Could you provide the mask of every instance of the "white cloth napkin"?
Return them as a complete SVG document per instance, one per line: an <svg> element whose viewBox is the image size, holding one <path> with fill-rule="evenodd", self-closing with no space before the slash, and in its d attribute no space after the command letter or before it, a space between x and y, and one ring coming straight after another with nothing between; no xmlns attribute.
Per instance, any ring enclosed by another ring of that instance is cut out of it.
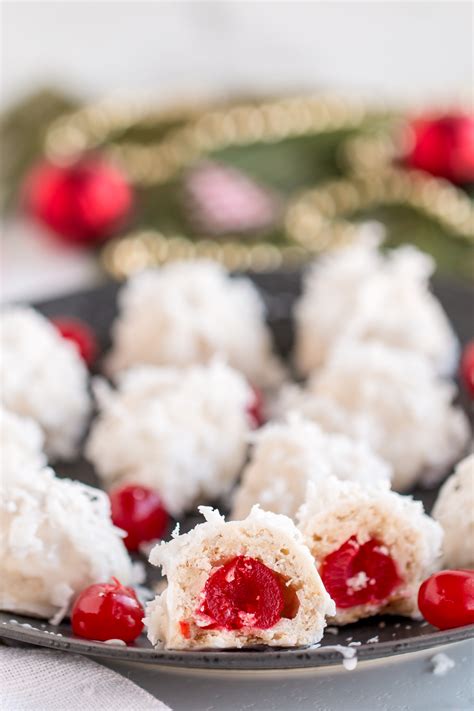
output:
<svg viewBox="0 0 474 711"><path fill-rule="evenodd" d="M40 649L27 650L18 648L0 647L0 708L4 711L82 711L89 709L96 711L172 711L167 706L123 676L87 658L77 655Z"/></svg>

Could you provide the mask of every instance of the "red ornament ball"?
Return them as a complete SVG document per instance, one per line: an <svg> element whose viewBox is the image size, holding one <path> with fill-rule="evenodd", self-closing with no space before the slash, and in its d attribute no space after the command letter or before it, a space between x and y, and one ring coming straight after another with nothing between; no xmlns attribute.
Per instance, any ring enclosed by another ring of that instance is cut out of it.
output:
<svg viewBox="0 0 474 711"><path fill-rule="evenodd" d="M427 172L434 176L444 178L456 184L464 184L474 181L474 117L466 115L447 115L433 118L427 117L413 121L411 127L413 135L413 144L405 159L409 167Z"/></svg>
<svg viewBox="0 0 474 711"><path fill-rule="evenodd" d="M130 212L133 200L132 191L126 179L119 169L99 157L95 156L83 158L71 165L61 166L45 162L35 167L26 179L25 188L25 204L30 213L66 243L85 246L103 241L115 233L125 221Z"/></svg>
<svg viewBox="0 0 474 711"><path fill-rule="evenodd" d="M273 571L257 559L244 556L237 556L218 568L208 579L203 592L204 600L198 612L211 618L219 627L230 630L237 630L246 627L254 627L260 629L267 629L275 625L282 616L285 605L285 601L279 576Z"/></svg>
<svg viewBox="0 0 474 711"><path fill-rule="evenodd" d="M379 604L386 600L401 582L395 562L384 545L375 539L371 539L363 544L358 543L356 536L352 536L338 549L329 554L324 560L321 569L321 577L326 588L338 607L342 609L359 605L374 604Z"/></svg>
<svg viewBox="0 0 474 711"><path fill-rule="evenodd" d="M465 388L471 399L474 399L474 340L468 343L464 349L461 360L460 369L460 378Z"/></svg>
<svg viewBox="0 0 474 711"><path fill-rule="evenodd" d="M139 548L140 544L162 538L166 531L169 521L169 517L160 497L156 492L146 487L138 485L126 485L112 490L109 494L111 505L112 522L118 527L124 530L127 534L124 542L128 550L136 552Z"/></svg>
<svg viewBox="0 0 474 711"><path fill-rule="evenodd" d="M67 317L56 317L51 320L53 324L59 332L63 338L69 340L75 344L81 357L89 367L93 364L97 356L98 348L94 332L88 325L78 319Z"/></svg>
<svg viewBox="0 0 474 711"><path fill-rule="evenodd" d="M264 405L263 395L261 390L254 386L251 386L252 394L251 401L247 408L247 414L249 418L251 427L256 429L262 426L265 422L265 418L263 413Z"/></svg>
<svg viewBox="0 0 474 711"><path fill-rule="evenodd" d="M446 570L434 574L421 584L418 595L418 603L421 613L428 622L439 629L449 629L474 624L474 570Z"/></svg>
<svg viewBox="0 0 474 711"><path fill-rule="evenodd" d="M72 628L75 635L92 640L105 641L111 639L119 639L127 643L132 642L140 635L143 629L143 623L144 611L133 589L121 585L119 581L113 578L111 583L103 583L91 585L81 592L74 604L71 615Z"/></svg>

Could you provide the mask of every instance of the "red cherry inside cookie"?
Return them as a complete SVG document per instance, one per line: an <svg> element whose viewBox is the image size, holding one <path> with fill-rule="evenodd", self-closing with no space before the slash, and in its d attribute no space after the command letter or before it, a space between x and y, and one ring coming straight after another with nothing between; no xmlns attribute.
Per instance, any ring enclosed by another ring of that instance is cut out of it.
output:
<svg viewBox="0 0 474 711"><path fill-rule="evenodd" d="M418 595L418 604L421 612L427 621L439 629L449 629L467 625L474 624L474 570L446 570L434 574L422 583Z"/></svg>
<svg viewBox="0 0 474 711"><path fill-rule="evenodd" d="M125 642L132 642L140 635L143 629L143 621L144 611L133 589L121 585L114 577L112 583L94 584L83 590L76 600L71 613L72 628L75 635L92 640L105 641L111 639L119 639Z"/></svg>
<svg viewBox="0 0 474 711"><path fill-rule="evenodd" d="M467 392L472 399L474 399L474 341L470 341L467 345L464 350L462 355L460 367L460 375Z"/></svg>
<svg viewBox="0 0 474 711"><path fill-rule="evenodd" d="M52 322L63 338L72 341L76 346L81 357L89 367L95 361L97 354L97 345L95 335L91 328L88 325L77 319L65 317L52 318Z"/></svg>
<svg viewBox="0 0 474 711"><path fill-rule="evenodd" d="M237 556L220 567L209 577L203 592L204 600L198 612L210 618L220 627L230 630L237 630L247 627L267 629L275 625L282 616L285 605L285 601L281 583L278 575L257 559L244 556Z"/></svg>
<svg viewBox="0 0 474 711"><path fill-rule="evenodd" d="M262 392L254 386L251 386L252 392L252 396L251 401L247 408L247 413L252 427L256 429L260 427L266 422L263 413L263 409L264 405Z"/></svg>
<svg viewBox="0 0 474 711"><path fill-rule="evenodd" d="M109 494L111 505L112 522L118 527L126 531L127 535L124 542L128 550L136 551L142 543L162 538L168 526L169 517L160 497L156 492L146 487L137 485L126 485L112 490Z"/></svg>
<svg viewBox="0 0 474 711"><path fill-rule="evenodd" d="M326 589L334 600L337 607L342 609L360 605L379 604L387 599L401 582L395 563L384 544L373 538L363 544L358 543L356 536L352 536L338 549L331 553L324 559L321 570L321 576Z"/></svg>

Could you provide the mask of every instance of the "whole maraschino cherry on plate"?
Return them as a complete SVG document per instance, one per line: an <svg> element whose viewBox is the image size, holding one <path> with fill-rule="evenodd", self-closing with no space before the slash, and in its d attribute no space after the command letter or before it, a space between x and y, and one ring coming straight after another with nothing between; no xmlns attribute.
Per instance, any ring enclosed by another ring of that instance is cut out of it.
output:
<svg viewBox="0 0 474 711"><path fill-rule="evenodd" d="M441 571L434 574L421 584L418 595L418 605L423 616L432 625L443 630L474 624L474 570L459 569Z"/></svg>
<svg viewBox="0 0 474 711"><path fill-rule="evenodd" d="M127 643L133 642L143 631L143 624L144 610L133 589L122 585L116 578L112 578L112 582L94 584L84 589L76 599L71 614L72 631L76 635L90 640L103 641L117 639Z"/></svg>
<svg viewBox="0 0 474 711"><path fill-rule="evenodd" d="M257 429L265 424L264 409L264 400L262 391L258 388L252 385L251 386L252 393L251 400L246 410L252 428Z"/></svg>
<svg viewBox="0 0 474 711"><path fill-rule="evenodd" d="M471 340L465 347L461 358L460 369L460 376L462 383L471 399L474 399L474 340Z"/></svg>
<svg viewBox="0 0 474 711"><path fill-rule="evenodd" d="M77 318L64 316L54 317L51 321L63 338L70 341L76 345L79 354L88 367L92 366L97 357L98 349L96 338L92 329L85 323Z"/></svg>
<svg viewBox="0 0 474 711"><path fill-rule="evenodd" d="M146 543L163 537L167 529L169 521L169 516L158 493L150 488L139 485L124 485L111 490L109 494L111 505L111 514L114 525L124 530L127 534L123 541L129 551L137 551L142 543Z"/></svg>

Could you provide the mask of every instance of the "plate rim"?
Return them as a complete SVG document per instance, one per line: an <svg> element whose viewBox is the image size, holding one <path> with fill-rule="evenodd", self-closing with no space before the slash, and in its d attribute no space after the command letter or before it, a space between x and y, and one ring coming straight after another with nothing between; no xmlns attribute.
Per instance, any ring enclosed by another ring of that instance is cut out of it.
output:
<svg viewBox="0 0 474 711"><path fill-rule="evenodd" d="M221 650L216 649L190 650L171 650L142 647L115 645L78 638L61 637L56 634L32 627L23 627L25 623L6 621L7 613L1 612L0 617L0 637L32 645L89 656L100 657L116 660L182 669L215 669L225 671L268 671L282 669L300 669L338 666L342 664L343 656L335 647L341 646L347 649L353 649L358 662L368 661L431 649L474 638L474 624L447 630L435 630L424 635L391 640L356 646L323 644L319 646L292 648L265 648L265 655L261 649Z"/></svg>

